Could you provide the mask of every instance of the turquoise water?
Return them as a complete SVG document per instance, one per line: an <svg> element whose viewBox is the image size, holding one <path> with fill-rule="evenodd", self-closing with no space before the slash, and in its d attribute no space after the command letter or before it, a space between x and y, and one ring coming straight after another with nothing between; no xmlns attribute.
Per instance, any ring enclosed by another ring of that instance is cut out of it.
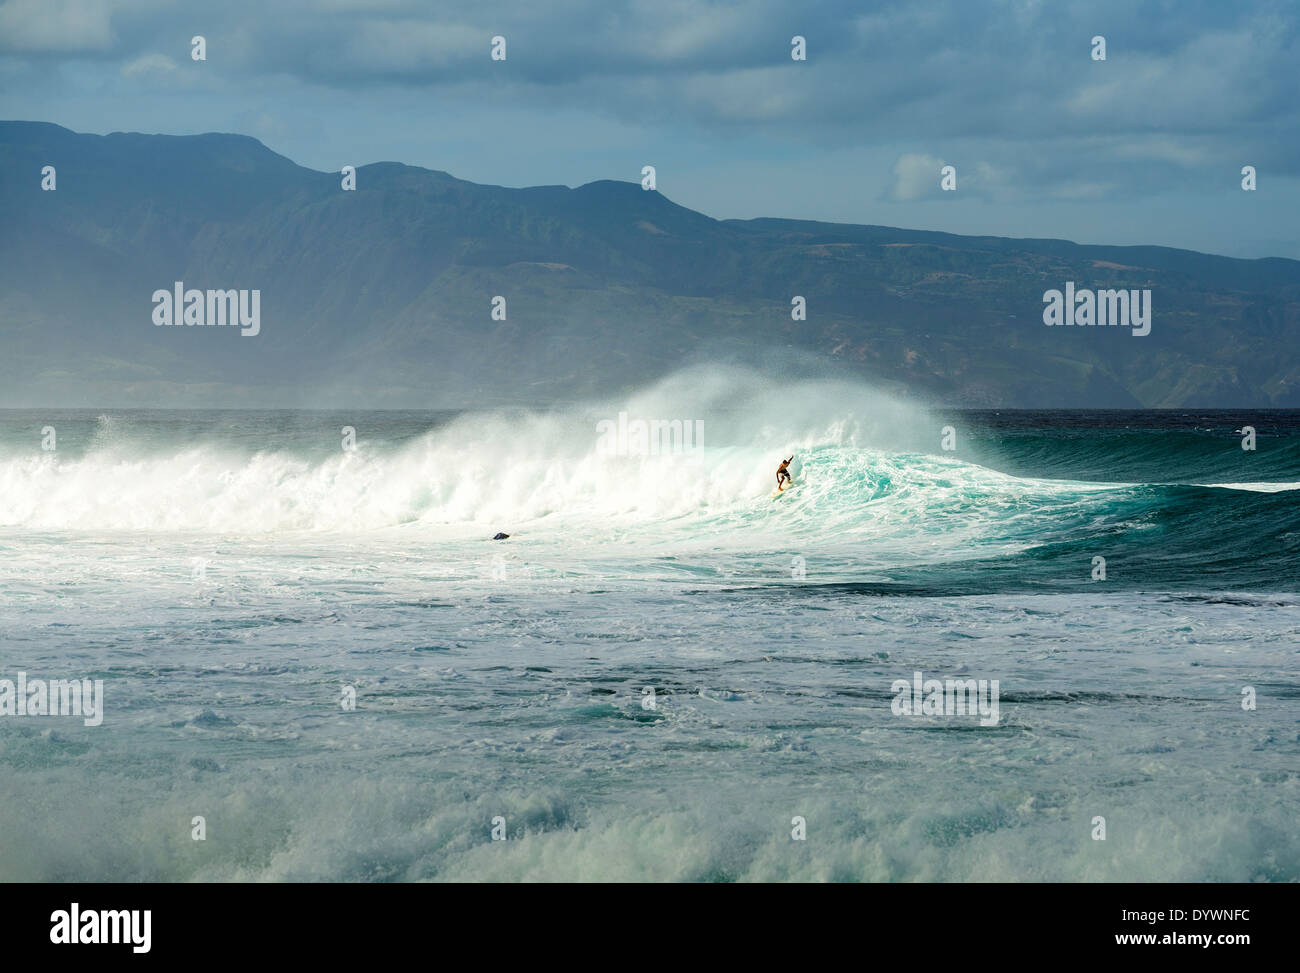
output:
<svg viewBox="0 0 1300 973"><path fill-rule="evenodd" d="M1300 417L1295 413L940 413L844 384L796 384L774 405L743 376L695 373L621 401L530 412L397 413L41 411L0 412L0 678L103 678L107 715L97 728L71 718L0 717L0 878L7 880L440 880L464 879L869 880L1295 880L1300 877L1297 545L1300 541ZM892 682L925 677L998 679L1002 714L994 727L958 717L894 715ZM705 449L675 456L600 456L594 424L619 412L704 421ZM773 503L775 463L795 452L799 489ZM1257 427L1257 450L1242 451L1236 428ZM190 840L193 816L206 818L207 841ZM794 817L806 820L807 841L790 840ZM342 449L342 427L356 429L356 451ZM339 705L344 686L356 690L355 711ZM1092 840L1095 817L1106 818L1107 840ZM40 448L44 427L55 428L56 450ZM940 448L945 425L956 433L956 450ZM1255 690L1257 709L1242 709L1243 687ZM509 839L490 840L498 816Z"/></svg>

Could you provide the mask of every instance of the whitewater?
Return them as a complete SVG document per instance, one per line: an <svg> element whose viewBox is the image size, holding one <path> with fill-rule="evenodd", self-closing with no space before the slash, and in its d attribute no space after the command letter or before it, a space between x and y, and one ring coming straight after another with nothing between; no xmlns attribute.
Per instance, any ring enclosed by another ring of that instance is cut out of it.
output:
<svg viewBox="0 0 1300 973"><path fill-rule="evenodd" d="M1293 881L1300 877L1297 640L1300 623L1300 417L1295 413L973 413L927 408L848 380L781 381L737 369L695 368L623 397L537 409L446 412L15 410L0 412L0 675L104 680L103 725L0 717L0 880L972 880ZM998 725L893 715L891 682L928 676L999 679L1003 698ZM607 456L597 449L598 423L619 415L703 420L704 449L679 455ZM775 466L795 453L797 491L772 502ZM1260 429L1258 451L1244 452L1234 431L1250 421ZM793 819L806 821L807 841L790 840ZM207 840L191 839L195 815L205 818Z"/></svg>

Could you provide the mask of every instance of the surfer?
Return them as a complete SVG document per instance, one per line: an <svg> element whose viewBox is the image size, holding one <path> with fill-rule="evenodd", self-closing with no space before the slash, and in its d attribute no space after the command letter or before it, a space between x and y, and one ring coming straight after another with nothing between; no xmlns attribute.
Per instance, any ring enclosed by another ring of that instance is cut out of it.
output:
<svg viewBox="0 0 1300 973"><path fill-rule="evenodd" d="M783 491L786 483L792 483L792 477L788 470L788 464L793 460L793 456L781 462L776 473L778 488L778 492Z"/></svg>

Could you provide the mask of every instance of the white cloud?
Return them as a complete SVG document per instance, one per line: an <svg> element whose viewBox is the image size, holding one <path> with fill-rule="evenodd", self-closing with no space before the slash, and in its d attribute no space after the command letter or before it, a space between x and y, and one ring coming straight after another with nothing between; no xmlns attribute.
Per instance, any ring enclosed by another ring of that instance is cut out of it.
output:
<svg viewBox="0 0 1300 973"><path fill-rule="evenodd" d="M909 201L936 194L940 191L941 168L946 164L936 157L919 154L903 154L896 162L893 170L895 178L894 184L888 197L897 201Z"/></svg>
<svg viewBox="0 0 1300 973"><path fill-rule="evenodd" d="M177 70L177 65L170 57L157 53L143 55L123 66L122 73L125 77L135 77L141 75L155 74L166 75Z"/></svg>

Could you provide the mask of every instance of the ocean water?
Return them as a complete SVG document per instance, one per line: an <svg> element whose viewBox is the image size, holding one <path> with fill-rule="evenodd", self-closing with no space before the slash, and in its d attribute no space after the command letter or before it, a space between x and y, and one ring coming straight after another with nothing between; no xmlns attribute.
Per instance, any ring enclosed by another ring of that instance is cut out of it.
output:
<svg viewBox="0 0 1300 973"><path fill-rule="evenodd" d="M930 410L849 382L781 382L731 369L694 369L618 401L497 412L0 411L0 678L103 679L105 716L98 727L72 717L0 716L0 880L166 881L399 880L1295 881L1300 878L1300 566L1300 412L966 412ZM893 682L923 677L998 680L999 720L895 714ZM618 416L703 421L703 448L680 455L606 455L595 424ZM776 463L795 453L796 489L773 501ZM1256 427L1257 449L1241 450L1243 425ZM206 840L192 840L193 818L205 818ZM356 449L343 449L343 426L355 428Z"/></svg>

